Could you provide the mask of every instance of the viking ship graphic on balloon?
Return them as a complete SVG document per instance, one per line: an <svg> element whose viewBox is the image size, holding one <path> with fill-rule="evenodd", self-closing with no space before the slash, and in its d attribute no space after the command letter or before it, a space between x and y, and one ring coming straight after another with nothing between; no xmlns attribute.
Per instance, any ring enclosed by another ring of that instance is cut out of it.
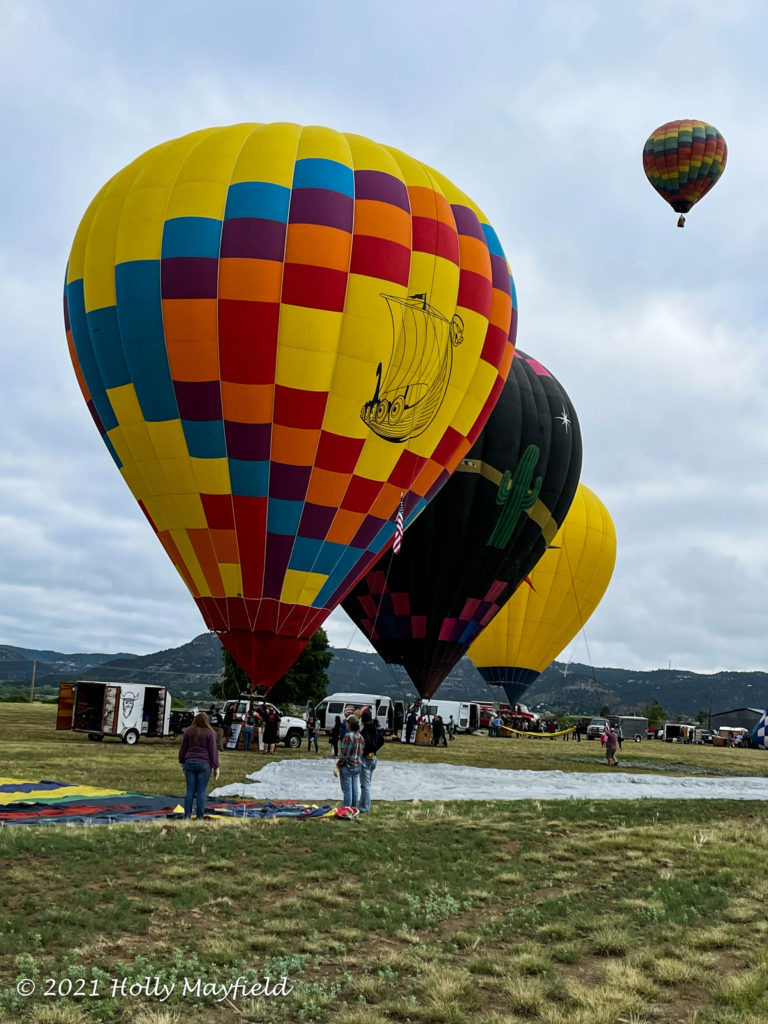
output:
<svg viewBox="0 0 768 1024"><path fill-rule="evenodd" d="M377 381L373 397L362 406L361 418L382 439L396 443L418 436L426 430L437 414L447 390L453 364L453 349L463 342L464 322L457 313L450 320L428 302L425 293L402 297L381 293L388 305L393 327L393 347L391 359L384 375L381 361L376 370Z"/></svg>

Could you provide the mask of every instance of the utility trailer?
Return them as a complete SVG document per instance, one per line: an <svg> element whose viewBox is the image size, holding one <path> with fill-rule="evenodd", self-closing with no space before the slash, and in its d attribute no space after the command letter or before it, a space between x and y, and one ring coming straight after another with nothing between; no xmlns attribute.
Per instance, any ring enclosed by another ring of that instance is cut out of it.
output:
<svg viewBox="0 0 768 1024"><path fill-rule="evenodd" d="M116 736L128 745L135 745L141 737L163 737L170 734L171 696L165 687L140 684L121 684L93 681L60 684L56 730L67 730L87 733L90 741L100 741L106 736Z"/></svg>

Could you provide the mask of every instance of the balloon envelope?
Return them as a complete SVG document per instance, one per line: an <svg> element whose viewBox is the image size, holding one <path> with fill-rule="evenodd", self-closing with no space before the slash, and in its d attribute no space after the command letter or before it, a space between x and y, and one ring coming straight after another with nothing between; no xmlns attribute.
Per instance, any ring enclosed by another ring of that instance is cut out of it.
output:
<svg viewBox="0 0 768 1024"><path fill-rule="evenodd" d="M530 574L530 584L523 583L471 646L468 655L486 682L503 686L511 704L517 703L531 684L577 634L600 602L612 576L616 554L616 537L614 525L606 508L589 488L580 483L576 495L559 532Z"/></svg>
<svg viewBox="0 0 768 1024"><path fill-rule="evenodd" d="M489 622L542 555L566 515L577 486L581 464L581 438L576 414L562 386L541 364L518 350L502 394L477 442L445 486L405 532L400 553L387 552L342 601L342 606L386 662L403 665L422 696L430 698L483 626Z"/></svg>
<svg viewBox="0 0 768 1024"><path fill-rule="evenodd" d="M254 682L268 686L281 677L341 597L390 542L401 494L408 496L408 516L416 515L470 448L498 397L513 356L515 315L513 287L501 245L483 213L447 179L414 159L364 138L318 127L242 124L208 129L158 145L118 173L96 196L78 228L66 272L65 317L71 355L84 397L109 451L211 628Z"/></svg>
<svg viewBox="0 0 768 1024"><path fill-rule="evenodd" d="M716 184L723 172L727 159L727 146L723 137L715 127L700 120L684 119L663 124L651 134L645 144L643 152L643 164L646 175L652 186L672 207L676 212L684 214Z"/></svg>

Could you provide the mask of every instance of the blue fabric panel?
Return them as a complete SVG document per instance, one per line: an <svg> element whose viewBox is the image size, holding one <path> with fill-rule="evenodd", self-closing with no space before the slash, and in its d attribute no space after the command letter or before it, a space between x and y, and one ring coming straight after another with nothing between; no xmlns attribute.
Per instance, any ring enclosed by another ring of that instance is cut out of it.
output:
<svg viewBox="0 0 768 1024"><path fill-rule="evenodd" d="M267 532L281 535L296 536L305 502L279 499L270 497L268 505Z"/></svg>
<svg viewBox="0 0 768 1024"><path fill-rule="evenodd" d="M166 353L162 313L160 260L131 261L117 265L115 271L118 316L126 359L144 417L148 422L160 422L175 419L179 416Z"/></svg>
<svg viewBox="0 0 768 1024"><path fill-rule="evenodd" d="M70 325L77 360L99 418L105 431L113 429L118 423L107 395L91 342L85 310L83 280L77 280L67 286L67 302Z"/></svg>
<svg viewBox="0 0 768 1024"><path fill-rule="evenodd" d="M286 187L264 182L244 182L231 185L228 191L225 212L225 219L240 218L258 218L287 223L289 210L291 190Z"/></svg>
<svg viewBox="0 0 768 1024"><path fill-rule="evenodd" d="M293 189L305 188L322 189L338 192L350 197L354 197L354 174L353 169L336 161L319 158L308 158L296 162L294 170Z"/></svg>
<svg viewBox="0 0 768 1024"><path fill-rule="evenodd" d="M269 472L269 461L253 461L229 459L229 469L232 494L249 497L266 497L268 492Z"/></svg>
<svg viewBox="0 0 768 1024"><path fill-rule="evenodd" d="M222 226L220 221L212 218L196 217L171 218L164 223L161 255L163 259L179 257L207 257L218 258Z"/></svg>
<svg viewBox="0 0 768 1024"><path fill-rule="evenodd" d="M211 459L227 457L226 440L222 421L200 421L182 420L183 431L190 457Z"/></svg>
<svg viewBox="0 0 768 1024"><path fill-rule="evenodd" d="M116 307L110 306L88 312L86 316L94 353L105 388L109 389L130 384L131 380L122 345Z"/></svg>

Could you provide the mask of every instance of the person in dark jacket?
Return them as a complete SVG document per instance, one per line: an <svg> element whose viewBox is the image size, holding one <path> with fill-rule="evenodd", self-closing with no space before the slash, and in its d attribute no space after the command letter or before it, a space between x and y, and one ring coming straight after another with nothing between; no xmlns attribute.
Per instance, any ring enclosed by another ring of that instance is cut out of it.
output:
<svg viewBox="0 0 768 1024"><path fill-rule="evenodd" d="M358 808L360 814L370 811L371 803L371 792L372 776L377 764L377 751L380 745L378 725L373 721L372 712L368 709L364 709L361 715L362 726L361 733L364 742L360 779L360 800Z"/></svg>
<svg viewBox="0 0 768 1024"><path fill-rule="evenodd" d="M341 718L337 715L330 734L330 744L333 757L338 757L341 728Z"/></svg>
<svg viewBox="0 0 768 1024"><path fill-rule="evenodd" d="M405 743L407 744L411 743L412 735L417 725L417 717L414 711L412 709L407 716L405 730Z"/></svg>
<svg viewBox="0 0 768 1024"><path fill-rule="evenodd" d="M184 818L192 818L193 803L196 803L196 816L200 821L204 816L207 785L213 770L217 779L219 775L219 753L215 734L205 713L199 713L184 733L179 751L179 761L185 774L186 788Z"/></svg>

